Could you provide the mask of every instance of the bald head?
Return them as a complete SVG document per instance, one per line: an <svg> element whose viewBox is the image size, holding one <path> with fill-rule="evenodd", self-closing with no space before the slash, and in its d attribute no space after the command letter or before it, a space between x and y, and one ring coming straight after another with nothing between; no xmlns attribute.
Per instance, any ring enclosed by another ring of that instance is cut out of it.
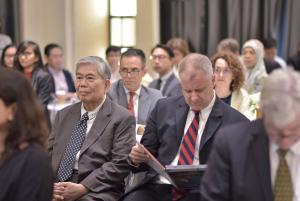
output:
<svg viewBox="0 0 300 201"><path fill-rule="evenodd" d="M183 95L187 104L193 109L191 110L200 111L207 107L212 100L214 96L213 83L212 79L213 77L213 72L212 65L209 59L204 55L193 53L183 58L183 59L179 65L179 74Z"/></svg>
<svg viewBox="0 0 300 201"><path fill-rule="evenodd" d="M208 57L204 55L196 53L192 53L183 58L181 62L179 64L179 75L185 74L183 75L190 77L190 79L193 79L195 76L196 71L200 71L204 72L210 79L213 75L213 70L212 65Z"/></svg>

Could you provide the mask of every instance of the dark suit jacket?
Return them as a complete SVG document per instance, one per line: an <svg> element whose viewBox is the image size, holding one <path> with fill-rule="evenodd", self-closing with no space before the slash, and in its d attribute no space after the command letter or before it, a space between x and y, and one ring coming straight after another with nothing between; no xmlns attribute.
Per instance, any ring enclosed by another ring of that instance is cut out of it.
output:
<svg viewBox="0 0 300 201"><path fill-rule="evenodd" d="M158 99L163 98L163 97L160 91L158 90L141 86L138 108L138 116L137 123L145 125L148 117L153 109ZM126 108L128 108L128 103L126 94L122 80L120 80L112 84L112 86L111 86L108 94L109 96L113 101Z"/></svg>
<svg viewBox="0 0 300 201"><path fill-rule="evenodd" d="M79 200L96 200L115 201L121 196L124 190L124 178L128 175L130 168L127 161L128 155L132 147L135 143L135 119L126 109L114 103L108 97L100 109L92 126L81 148L78 164L79 183L83 184L90 192ZM53 168L56 175L66 146L69 141L73 128L78 120L80 119L81 103L77 103L62 110L57 113L53 128L49 140L49 150Z"/></svg>
<svg viewBox="0 0 300 201"><path fill-rule="evenodd" d="M173 72L172 75L167 79L164 87L162 91L162 95L168 97L182 95L182 93L181 86L179 81L174 74ZM158 84L158 79L156 79L151 82L150 82L148 87L152 88L156 88L156 87Z"/></svg>
<svg viewBox="0 0 300 201"><path fill-rule="evenodd" d="M42 105L46 108L47 104L52 100L52 96L51 96L55 91L54 85L54 81L50 73L43 67L39 68L35 68L32 73L32 78L31 80L33 88L37 95L38 99Z"/></svg>
<svg viewBox="0 0 300 201"><path fill-rule="evenodd" d="M68 92L73 92L74 94L75 90L76 92L74 82L71 74L68 70L64 69L63 68L63 73L66 79L66 80L68 87Z"/></svg>
<svg viewBox="0 0 300 201"><path fill-rule="evenodd" d="M74 81L71 74L67 69L63 69L62 71L65 77L68 88L68 92L74 92L72 93L76 92L75 85L74 86ZM46 63L45 68L50 74L52 77L52 75L49 70L48 68L50 68ZM54 83L54 91L55 89L55 81Z"/></svg>
<svg viewBox="0 0 300 201"><path fill-rule="evenodd" d="M141 142L161 163L163 165L167 165L171 163L175 157L179 149L184 132L184 129L189 108L185 101L183 96L173 97L159 100L156 106L150 116L143 136ZM216 99L204 130L200 144L199 153L199 159L201 164L205 164L209 156L213 141L217 132L220 128L233 123L241 121L249 121L246 117L226 104L216 97ZM131 188L125 191L130 191L147 182L152 178L158 174L151 169L146 173L146 179L141 179L141 182L136 182ZM134 170L137 171L142 170L148 166L141 165L140 169Z"/></svg>
<svg viewBox="0 0 300 201"><path fill-rule="evenodd" d="M208 164L208 169L203 178L201 191L202 195L202 200L207 201L273 201L272 193L269 158L269 142L261 119L250 123L241 123L222 129L215 142Z"/></svg>

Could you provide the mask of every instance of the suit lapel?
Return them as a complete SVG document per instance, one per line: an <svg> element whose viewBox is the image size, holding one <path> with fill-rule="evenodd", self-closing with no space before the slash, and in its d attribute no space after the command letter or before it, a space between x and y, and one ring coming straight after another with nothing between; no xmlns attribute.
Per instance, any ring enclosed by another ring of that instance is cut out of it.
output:
<svg viewBox="0 0 300 201"><path fill-rule="evenodd" d="M102 135L106 127L110 121L111 109L111 105L112 103L107 97L103 105L98 112L95 120L94 121L92 126L82 146L80 153L80 155L84 153L87 149L90 146Z"/></svg>
<svg viewBox="0 0 300 201"><path fill-rule="evenodd" d="M201 153L201 150L206 143L212 138L215 133L217 129L221 124L224 111L221 105L222 104L218 98L216 96L216 99L211 112L206 123L202 136L199 149L199 153Z"/></svg>
<svg viewBox="0 0 300 201"><path fill-rule="evenodd" d="M145 88L146 87L142 86L141 89L139 97L138 112L138 117L137 121L138 123L142 122L143 119L146 119L151 104L151 100L148 93Z"/></svg>
<svg viewBox="0 0 300 201"><path fill-rule="evenodd" d="M126 108L128 108L128 104L127 97L124 87L122 80L119 80L116 88L118 89L116 90L117 96L118 104Z"/></svg>
<svg viewBox="0 0 300 201"><path fill-rule="evenodd" d="M72 132L77 122L80 120L81 116L81 106L82 102L78 103L74 107L66 116L63 121L65 122L62 130L61 131L60 138L59 142L56 143L59 144L57 154L59 155L57 156L58 162L58 166L60 162L59 162L63 156L66 147L71 138Z"/></svg>
<svg viewBox="0 0 300 201"><path fill-rule="evenodd" d="M176 139L177 145L177 147L179 147L184 133L184 129L188 112L189 111L189 107L186 103L183 96L178 100L178 107L176 107L175 117L176 127L176 133L177 141Z"/></svg>
<svg viewBox="0 0 300 201"><path fill-rule="evenodd" d="M175 77L175 76L172 72L172 74L166 81L165 85L163 89L162 94L165 95L165 93L166 93L168 89L171 85L172 82Z"/></svg>
<svg viewBox="0 0 300 201"><path fill-rule="evenodd" d="M253 142L251 150L254 160L255 166L259 176L261 182L259 182L261 185L262 190L263 188L264 196L266 201L270 201L273 199L272 196L271 178L270 173L270 168L269 147L269 143L267 135L263 125L262 120L260 120L253 123Z"/></svg>

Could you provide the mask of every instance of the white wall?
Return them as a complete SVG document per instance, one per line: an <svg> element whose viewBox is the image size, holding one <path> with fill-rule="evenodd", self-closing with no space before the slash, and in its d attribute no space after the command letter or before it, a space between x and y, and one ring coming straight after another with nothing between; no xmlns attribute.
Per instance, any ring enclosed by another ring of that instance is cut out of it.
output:
<svg viewBox="0 0 300 201"><path fill-rule="evenodd" d="M51 42L59 43L64 48L65 54L65 63L67 68L73 71L76 63L81 57L89 55L98 55L104 58L106 48L109 44L109 33L108 0L21 0L21 37L24 39L29 39L38 43L43 51L44 46ZM138 4L137 7L138 11L136 25L136 47L141 48L149 57L149 51L159 40L159 0L137 0Z"/></svg>

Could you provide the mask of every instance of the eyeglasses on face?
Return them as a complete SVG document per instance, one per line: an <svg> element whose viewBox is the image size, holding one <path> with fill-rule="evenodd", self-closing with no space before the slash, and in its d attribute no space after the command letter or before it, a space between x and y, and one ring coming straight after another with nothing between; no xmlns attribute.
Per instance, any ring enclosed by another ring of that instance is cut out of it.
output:
<svg viewBox="0 0 300 201"><path fill-rule="evenodd" d="M232 72L230 68L226 68L222 69L223 68L216 67L214 73L220 75L220 74L227 75L231 73Z"/></svg>
<svg viewBox="0 0 300 201"><path fill-rule="evenodd" d="M131 70L125 68L121 68L119 72L121 76L127 76L129 74L133 76L134 76L138 75L141 70L141 69L136 68L132 68Z"/></svg>

